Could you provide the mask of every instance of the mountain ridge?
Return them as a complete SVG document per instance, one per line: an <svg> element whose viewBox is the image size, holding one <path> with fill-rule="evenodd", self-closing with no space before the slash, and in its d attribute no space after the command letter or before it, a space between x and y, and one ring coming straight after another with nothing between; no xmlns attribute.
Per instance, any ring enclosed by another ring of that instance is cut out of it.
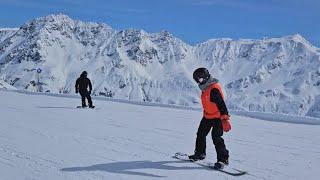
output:
<svg viewBox="0 0 320 180"><path fill-rule="evenodd" d="M213 39L194 45L187 44L167 31L162 31L158 33L148 33L143 30L135 29L115 30L106 24L90 22L86 23L78 20L74 20L63 14L58 14L34 19L26 23L18 30L0 42L0 78L18 89L24 89L28 91L37 91L39 85L42 92L48 91L56 93L72 93L75 80L82 70L87 70L94 85L94 95L98 95L140 101L155 102L188 106L199 106L199 91L192 79L192 71L198 67L207 67L214 76L219 79L225 87L228 105L231 109L303 115L319 117L320 57L320 49L314 46L298 34L277 38L255 40L251 39L245 39L233 40L229 38ZM41 74L35 73L38 68L43 69Z"/></svg>

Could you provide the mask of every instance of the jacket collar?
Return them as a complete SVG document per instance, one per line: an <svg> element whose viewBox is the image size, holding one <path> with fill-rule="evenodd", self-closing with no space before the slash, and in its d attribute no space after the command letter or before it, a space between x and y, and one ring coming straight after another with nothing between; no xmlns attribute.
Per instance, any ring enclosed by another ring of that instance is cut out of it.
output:
<svg viewBox="0 0 320 180"><path fill-rule="evenodd" d="M211 85L219 82L219 80L210 76L209 80L204 84L200 85L201 84L198 85L201 91L204 91Z"/></svg>

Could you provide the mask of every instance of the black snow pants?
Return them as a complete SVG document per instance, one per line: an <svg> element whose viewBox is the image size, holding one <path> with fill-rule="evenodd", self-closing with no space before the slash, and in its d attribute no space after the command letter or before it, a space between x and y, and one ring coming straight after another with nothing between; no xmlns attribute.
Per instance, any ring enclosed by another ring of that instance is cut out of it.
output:
<svg viewBox="0 0 320 180"><path fill-rule="evenodd" d="M82 102L82 107L85 107L86 106L86 102L85 99L87 98L89 106L90 108L92 105L92 100L89 92L87 91L80 91L81 98Z"/></svg>
<svg viewBox="0 0 320 180"><path fill-rule="evenodd" d="M229 156L229 152L226 148L224 141L223 137L222 139L223 131L222 124L220 119L210 119L210 120L203 118L200 123L197 133L196 144L195 153L198 154L206 153L206 138L212 127L212 132L211 132L213 143L215 147L218 161L224 161L228 160Z"/></svg>

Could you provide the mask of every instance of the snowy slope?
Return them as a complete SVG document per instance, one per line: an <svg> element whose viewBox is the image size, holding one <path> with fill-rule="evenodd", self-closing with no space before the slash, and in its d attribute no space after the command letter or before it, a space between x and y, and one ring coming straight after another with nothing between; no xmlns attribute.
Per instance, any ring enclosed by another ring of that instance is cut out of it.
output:
<svg viewBox="0 0 320 180"><path fill-rule="evenodd" d="M0 28L0 43L11 36L18 31L18 28Z"/></svg>
<svg viewBox="0 0 320 180"><path fill-rule="evenodd" d="M165 104L173 104L185 106L199 107L199 91L192 79L192 72L199 66L207 67L215 77L219 78L225 88L228 106L235 110L280 113L295 115L320 117L319 101L320 97L320 49L313 46L300 35L295 35L278 38L255 40L242 39L238 40L224 39L215 39L193 46L187 44L166 31L158 33L148 33L142 30L131 29L123 30L116 30L105 24L89 23L74 20L65 15L59 14L38 18L26 23L13 35L0 42L0 78L16 88L31 91L39 89L44 92L63 93L70 94L74 93L74 84L75 80L83 70L87 70L93 82L95 95L138 101L153 102ZM39 77L36 72L39 67L43 70ZM37 84L42 88L37 88Z"/></svg>
<svg viewBox="0 0 320 180"><path fill-rule="evenodd" d="M0 80L0 89L9 90L18 90L16 88L10 85L1 79Z"/></svg>
<svg viewBox="0 0 320 180"><path fill-rule="evenodd" d="M238 116L232 116L233 131L224 135L227 146L231 153L230 165L248 171L250 175L234 178L190 163L178 161L169 157L178 151L190 153L193 151L196 132L202 112L194 111L136 105L106 101L94 101L98 109L79 109L73 108L79 103L80 99L61 97L52 97L41 95L28 95L14 92L0 91L0 115L0 180L43 179L51 180L61 179L76 180L87 179L154 179L158 177L165 179L269 179L277 180L288 179L302 179L315 180L319 178L320 152L320 136L318 136L320 126L274 122L266 121ZM208 136L207 161L215 161L215 154L211 142Z"/></svg>

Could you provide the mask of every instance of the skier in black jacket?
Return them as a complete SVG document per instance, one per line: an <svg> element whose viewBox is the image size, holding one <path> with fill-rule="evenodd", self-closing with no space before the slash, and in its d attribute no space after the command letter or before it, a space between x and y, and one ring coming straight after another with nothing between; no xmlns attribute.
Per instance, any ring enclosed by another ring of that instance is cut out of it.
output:
<svg viewBox="0 0 320 180"><path fill-rule="evenodd" d="M87 77L87 72L85 71L83 71L79 78L76 80L75 89L76 93L80 93L82 100L82 108L87 107L86 103L85 98L87 98L89 106L89 108L94 108L94 106L92 104L92 100L90 95L92 90L92 86L91 82ZM88 88L89 86L89 90L88 92Z"/></svg>

